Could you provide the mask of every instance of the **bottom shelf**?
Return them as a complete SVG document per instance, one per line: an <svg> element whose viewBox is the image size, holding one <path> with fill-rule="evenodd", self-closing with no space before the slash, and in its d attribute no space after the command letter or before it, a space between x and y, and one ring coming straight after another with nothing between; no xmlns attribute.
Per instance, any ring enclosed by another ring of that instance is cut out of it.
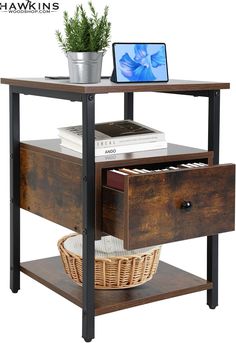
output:
<svg viewBox="0 0 236 343"><path fill-rule="evenodd" d="M153 279L145 284L134 288L121 290L95 290L95 311L96 315L103 314L131 307L177 296L213 288L212 283L205 280L166 263L160 261L158 269L158 273L154 275ZM60 257L59 256L49 258L21 263L21 271L82 308L82 287L77 285L65 274Z"/></svg>

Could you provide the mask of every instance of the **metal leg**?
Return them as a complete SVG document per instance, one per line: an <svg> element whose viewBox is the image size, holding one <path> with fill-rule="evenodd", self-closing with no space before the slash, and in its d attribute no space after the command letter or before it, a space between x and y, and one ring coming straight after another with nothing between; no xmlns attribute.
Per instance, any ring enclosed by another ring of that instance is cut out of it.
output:
<svg viewBox="0 0 236 343"><path fill-rule="evenodd" d="M126 120L128 119L133 120L133 92L128 92L130 93L124 93L124 119Z"/></svg>
<svg viewBox="0 0 236 343"><path fill-rule="evenodd" d="M94 250L95 228L95 145L94 141L95 119L95 98L93 94L85 94L82 99L83 113L83 313L82 336L86 342L90 342L94 337L94 319L95 311L94 300L95 296L94 291Z"/></svg>
<svg viewBox="0 0 236 343"><path fill-rule="evenodd" d="M215 236L208 236L207 239L207 279L212 282L213 282L213 287L212 289L207 291L207 303L210 308L211 309L215 309L218 305L218 235L213 235Z"/></svg>
<svg viewBox="0 0 236 343"><path fill-rule="evenodd" d="M20 193L20 157L19 142L20 138L19 99L19 94L13 92L10 86L10 287L13 293L17 293L20 288L20 209L19 205Z"/></svg>
<svg viewBox="0 0 236 343"><path fill-rule="evenodd" d="M207 279L213 283L213 288L207 291L207 304L211 309L215 309L218 304L218 235L212 236L207 236ZM215 91L211 91L209 97L209 109L208 132L208 150L214 151L214 164L219 164L219 141L220 119L220 90Z"/></svg>

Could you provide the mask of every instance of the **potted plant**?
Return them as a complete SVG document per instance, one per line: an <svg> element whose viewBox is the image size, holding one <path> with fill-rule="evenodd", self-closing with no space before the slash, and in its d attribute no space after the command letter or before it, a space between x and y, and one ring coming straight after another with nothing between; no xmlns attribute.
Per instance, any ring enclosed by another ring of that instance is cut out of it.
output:
<svg viewBox="0 0 236 343"><path fill-rule="evenodd" d="M66 54L68 59L70 82L75 83L96 83L100 82L101 78L102 59L107 47L109 46L110 38L111 24L108 20L108 6L105 6L103 15L99 17L92 3L93 2L88 2L89 8L91 13L89 17L81 4L77 6L73 17L69 17L68 12L64 11L64 22L65 38L58 29L56 32L56 36L60 46Z"/></svg>

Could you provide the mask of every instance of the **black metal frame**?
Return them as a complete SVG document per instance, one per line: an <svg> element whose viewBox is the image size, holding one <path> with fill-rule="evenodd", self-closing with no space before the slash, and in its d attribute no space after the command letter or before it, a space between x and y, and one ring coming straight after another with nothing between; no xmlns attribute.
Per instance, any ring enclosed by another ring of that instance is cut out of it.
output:
<svg viewBox="0 0 236 343"><path fill-rule="evenodd" d="M95 231L95 141L94 137L95 123L95 96L92 94L85 94L82 98L83 132L83 313L82 336L86 342L90 342L94 337L95 296L94 291L94 261L95 255L94 251Z"/></svg>
<svg viewBox="0 0 236 343"><path fill-rule="evenodd" d="M9 93L10 102L9 106L10 110L10 287L13 293L17 293L20 288L20 208L19 204L20 200L20 153L19 149L20 141L20 101L18 93L13 92L12 87L10 87L10 95Z"/></svg>
<svg viewBox="0 0 236 343"><path fill-rule="evenodd" d="M128 120L133 120L133 101L134 96L133 92L127 92L129 93L124 93L124 118L125 120L130 119Z"/></svg>
<svg viewBox="0 0 236 343"><path fill-rule="evenodd" d="M220 128L220 90L218 90L209 92L208 113L208 150L214 151L213 162L215 164L219 164L219 150ZM207 304L211 309L215 309L218 304L218 235L216 235L207 237L207 280L213 282L213 288L207 291Z"/></svg>
<svg viewBox="0 0 236 343"><path fill-rule="evenodd" d="M166 93L170 94L189 95L197 97L199 96L204 97L208 97L208 150L214 152L213 160L213 164L219 164L219 150L220 128L220 90L208 90L204 91L192 91L170 92ZM218 239L218 235L207 236L207 280L213 282L213 288L207 291L207 304L211 309L215 309L218 305Z"/></svg>
<svg viewBox="0 0 236 343"><path fill-rule="evenodd" d="M25 87L11 86L13 92L25 95L31 95L43 97L47 97L60 99L65 100L77 101L81 102L82 100L82 94L78 93L61 91L53 90L48 90L33 88Z"/></svg>
<svg viewBox="0 0 236 343"><path fill-rule="evenodd" d="M83 312L82 335L86 342L91 341L94 337L95 296L94 287L94 251L95 229L95 150L94 139L95 117L95 94L79 94L67 92L37 89L25 87L20 87L10 86L10 237L10 288L15 294L20 288L20 190L20 94L42 96L82 102L83 140ZM220 90L210 91L172 92L178 94L209 97L208 150L214 151L214 164L219 164L219 137L220 115ZM213 282L213 288L207 291L207 303L213 310L218 304L218 235L207 237L207 280ZM133 92L124 93L124 119L128 119L133 120Z"/></svg>

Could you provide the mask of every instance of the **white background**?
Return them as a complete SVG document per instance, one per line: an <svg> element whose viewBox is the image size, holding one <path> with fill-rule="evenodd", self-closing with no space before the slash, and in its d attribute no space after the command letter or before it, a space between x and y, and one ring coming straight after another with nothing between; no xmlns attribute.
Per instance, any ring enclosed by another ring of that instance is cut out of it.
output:
<svg viewBox="0 0 236 343"><path fill-rule="evenodd" d="M107 3L110 7L110 19L112 23L112 41L166 41L168 57L170 78L197 80L224 81L231 83L231 89L221 91L221 136L220 163L236 162L235 148L236 76L235 22L234 1L202 0L195 2L187 0L173 0L159 1L151 0L139 1L135 0L123 1L98 0L93 2L100 11ZM144 342L190 342L195 343L200 341L219 342L223 340L229 343L236 341L234 312L236 304L235 289L235 233L220 234L219 291L219 307L213 311L206 306L206 293L201 292L108 314L96 318L96 342ZM0 268L1 274L0 293L1 341L8 342L81 342L81 310L71 303L24 275L21 279L21 290L14 296L9 289L9 206L8 87L1 85L0 90L1 120L0 146L1 150L1 205L1 235ZM67 61L57 44L54 33L57 28L62 28L62 15L64 10L73 11L76 1L61 1L59 12L48 14L14 14L0 13L0 77L42 77L46 75L67 75ZM207 99L173 95L148 94L135 94L135 119L165 132L169 141L202 148L207 148ZM51 99L22 96L21 107L21 140L30 139L56 137L57 127L81 123L81 104ZM57 255L56 241L68 231L50 222L22 211L21 223L22 227L22 260L27 260ZM162 259L202 277L206 276L206 238L201 238L163 246ZM122 94L96 96L96 121L102 121L122 118L123 109ZM103 75L110 75L112 70L112 56L110 48L104 58Z"/></svg>

